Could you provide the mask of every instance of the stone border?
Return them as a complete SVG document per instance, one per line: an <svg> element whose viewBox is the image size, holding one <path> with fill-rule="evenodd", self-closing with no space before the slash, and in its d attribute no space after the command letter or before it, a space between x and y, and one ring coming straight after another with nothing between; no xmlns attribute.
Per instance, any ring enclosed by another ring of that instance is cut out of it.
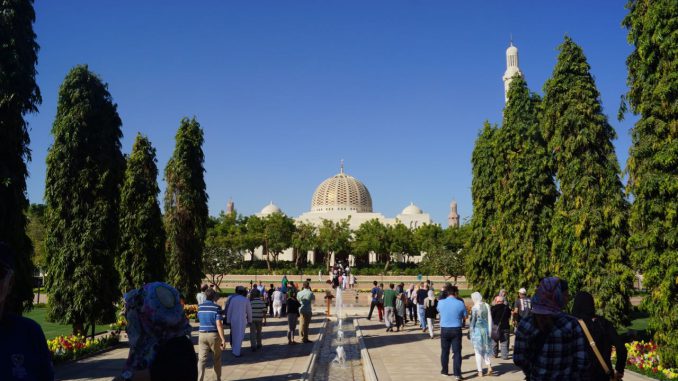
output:
<svg viewBox="0 0 678 381"><path fill-rule="evenodd" d="M361 356L361 360L363 365L363 371L364 377L366 381L379 381L375 371L374 367L367 349L365 345L363 335L359 323L358 324L359 317L354 317L353 320L356 332L356 336L359 342Z"/></svg>
<svg viewBox="0 0 678 381"><path fill-rule="evenodd" d="M302 379L304 381L311 380L313 379L313 375L317 361L316 359L319 353L321 346L322 342L326 337L325 333L326 333L328 319L324 318L322 326L320 328L320 333L318 337L315 342L311 352L308 356L308 359L305 371L303 374ZM324 317L324 313L322 316Z"/></svg>
<svg viewBox="0 0 678 381"><path fill-rule="evenodd" d="M55 362L53 360L53 367L55 368L78 362L110 351L124 347L128 347L128 342L123 342L119 341L119 342L108 347L99 350L94 352L89 353L78 358L74 359L63 360Z"/></svg>
<svg viewBox="0 0 678 381"><path fill-rule="evenodd" d="M659 379L657 378L653 378L634 371L630 370L627 368L624 369L624 374L631 374L634 376L644 380L653 381L658 381Z"/></svg>

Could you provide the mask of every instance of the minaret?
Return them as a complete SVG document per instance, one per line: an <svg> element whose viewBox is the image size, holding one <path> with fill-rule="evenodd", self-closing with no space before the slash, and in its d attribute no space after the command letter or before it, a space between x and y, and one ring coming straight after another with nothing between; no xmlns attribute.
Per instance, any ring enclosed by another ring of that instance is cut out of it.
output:
<svg viewBox="0 0 678 381"><path fill-rule="evenodd" d="M450 212L448 216L448 226L451 227L459 227L460 223L459 215L457 211L457 203L454 199L450 205Z"/></svg>
<svg viewBox="0 0 678 381"><path fill-rule="evenodd" d="M513 45L511 41L509 46L506 51L507 68L503 77L504 86L505 90L505 102L509 101L508 100L508 95L509 86L513 76L516 74L523 76L523 74L519 68L518 53L518 49Z"/></svg>
<svg viewBox="0 0 678 381"><path fill-rule="evenodd" d="M230 197L229 200L227 204L226 210L226 214L229 215L233 213L234 213L235 209L234 208L234 203Z"/></svg>

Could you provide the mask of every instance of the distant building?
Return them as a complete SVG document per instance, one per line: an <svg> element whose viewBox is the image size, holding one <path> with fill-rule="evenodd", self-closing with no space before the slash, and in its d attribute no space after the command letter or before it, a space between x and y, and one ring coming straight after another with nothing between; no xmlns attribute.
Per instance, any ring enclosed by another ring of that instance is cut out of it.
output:
<svg viewBox="0 0 678 381"><path fill-rule="evenodd" d="M523 74L519 68L518 51L517 47L515 47L511 41L510 45L506 51L506 56L507 68L503 76L504 87L505 95L505 102L509 101L508 100L508 94L509 86L512 80L513 76L517 74L523 77Z"/></svg>

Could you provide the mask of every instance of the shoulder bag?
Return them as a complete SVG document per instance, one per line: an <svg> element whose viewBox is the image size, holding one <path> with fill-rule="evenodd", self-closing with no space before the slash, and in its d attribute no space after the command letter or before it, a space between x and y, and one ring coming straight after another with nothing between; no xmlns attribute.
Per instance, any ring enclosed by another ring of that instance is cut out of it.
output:
<svg viewBox="0 0 678 381"><path fill-rule="evenodd" d="M589 344L593 351L599 363L606 374L609 375L611 381L615 381L614 373L610 370L597 347L595 341L592 337L585 323L582 319L578 319L579 324L581 327L589 342Z"/></svg>

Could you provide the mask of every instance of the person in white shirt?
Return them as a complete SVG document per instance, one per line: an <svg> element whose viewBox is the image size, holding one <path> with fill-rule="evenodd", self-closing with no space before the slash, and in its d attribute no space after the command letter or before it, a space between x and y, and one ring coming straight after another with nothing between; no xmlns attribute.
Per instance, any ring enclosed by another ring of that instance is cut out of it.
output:
<svg viewBox="0 0 678 381"><path fill-rule="evenodd" d="M201 292L197 293L196 296L197 303L198 305L203 304L206 300L206 296L205 291L209 288L207 284L203 284L201 287Z"/></svg>
<svg viewBox="0 0 678 381"><path fill-rule="evenodd" d="M281 317L281 312L283 301L283 294L280 289L279 286L273 293L273 303L274 317Z"/></svg>

